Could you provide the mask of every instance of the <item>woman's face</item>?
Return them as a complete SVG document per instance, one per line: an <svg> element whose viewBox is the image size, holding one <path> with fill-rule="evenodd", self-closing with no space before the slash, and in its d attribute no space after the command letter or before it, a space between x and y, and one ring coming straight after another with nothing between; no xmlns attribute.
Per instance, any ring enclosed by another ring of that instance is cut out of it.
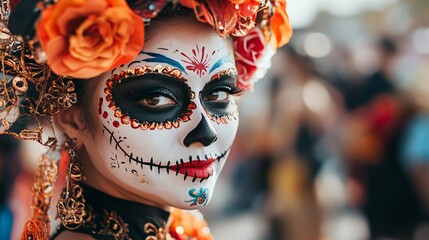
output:
<svg viewBox="0 0 429 240"><path fill-rule="evenodd" d="M237 93L236 84L236 74L232 46L229 41L218 36L214 30L205 24L198 23L193 19L184 18L173 21L160 23L146 42L140 54L130 63L119 67L108 73L104 74L94 94L92 108L96 112L95 123L96 128L91 135L83 141L92 163L100 174L112 183L142 198L158 204L184 208L196 208L207 205L213 194L215 183L230 151L238 125L237 107L233 95Z"/></svg>

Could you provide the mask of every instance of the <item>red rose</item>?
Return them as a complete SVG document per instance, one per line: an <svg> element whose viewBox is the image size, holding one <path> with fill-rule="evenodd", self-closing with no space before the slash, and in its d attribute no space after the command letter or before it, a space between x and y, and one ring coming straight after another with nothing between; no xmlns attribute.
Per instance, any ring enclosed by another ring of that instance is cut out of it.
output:
<svg viewBox="0 0 429 240"><path fill-rule="evenodd" d="M249 34L243 37L237 37L234 42L235 50L235 57L238 74L238 84L240 88L247 89L251 88L252 84L253 76L258 68L258 62L263 54L265 47L265 39L263 34L258 28L254 28Z"/></svg>

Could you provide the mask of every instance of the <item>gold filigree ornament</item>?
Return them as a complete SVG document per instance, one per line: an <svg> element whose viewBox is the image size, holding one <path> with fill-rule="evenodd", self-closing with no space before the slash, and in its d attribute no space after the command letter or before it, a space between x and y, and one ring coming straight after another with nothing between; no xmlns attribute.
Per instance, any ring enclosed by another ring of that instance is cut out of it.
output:
<svg viewBox="0 0 429 240"><path fill-rule="evenodd" d="M31 219L25 224L23 232L21 236L21 240L26 240L30 239L35 240L45 240L49 239L50 217L48 213L51 203L52 195L53 197L54 184L56 180L58 171L58 162L60 158L59 150L51 149L48 152L42 155L39 160L39 165L35 174L35 181L33 187L33 194L31 203L32 213Z"/></svg>
<svg viewBox="0 0 429 240"><path fill-rule="evenodd" d="M108 236L112 236L117 240L131 240L131 238L129 238L129 227L120 216L118 216L116 212L108 212L108 211L104 209L104 213L100 231L97 233Z"/></svg>
<svg viewBox="0 0 429 240"><path fill-rule="evenodd" d="M73 230L77 229L85 223L85 219L87 216L85 202L86 202L83 195L83 190L79 183L84 180L80 163L76 160L75 148L74 143L72 139L67 139L65 144L65 148L69 155L70 161L67 173L66 179L67 183L66 190L62 194L60 199L57 205L57 216L61 221L62 225L68 229Z"/></svg>
<svg viewBox="0 0 429 240"><path fill-rule="evenodd" d="M33 40L25 40L21 37L12 35L7 26L10 13L9 1L5 0L0 0L0 76L0 134L7 134L13 136L18 139L33 140L51 148L55 146L56 142L56 136L49 136L47 140L42 138L42 127L40 123L40 118L54 115L62 110L70 107L77 102L77 98L73 81L69 78L55 75L45 62L46 58L44 53L40 47L38 42ZM14 122L33 120L39 125L32 129L25 129L17 132L11 129Z"/></svg>

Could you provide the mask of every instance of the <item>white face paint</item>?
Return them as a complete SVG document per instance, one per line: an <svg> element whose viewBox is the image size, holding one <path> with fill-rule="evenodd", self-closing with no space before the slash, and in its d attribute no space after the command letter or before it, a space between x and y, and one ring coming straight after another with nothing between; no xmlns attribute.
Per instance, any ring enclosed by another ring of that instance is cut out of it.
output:
<svg viewBox="0 0 429 240"><path fill-rule="evenodd" d="M102 76L103 80L98 86L94 100L94 110L98 110L96 121L97 128L93 137L87 139L85 145L92 163L103 176L114 184L156 204L188 209L204 206L210 201L216 181L225 162L234 139L238 125L237 107L234 98L236 79L232 47L228 41L218 36L213 29L194 20L184 19L173 23L164 24L145 44L144 48L134 61ZM130 70L147 69L148 73L131 73L126 77L120 76L122 71L126 72ZM164 73L154 73L155 69L164 69Z"/></svg>

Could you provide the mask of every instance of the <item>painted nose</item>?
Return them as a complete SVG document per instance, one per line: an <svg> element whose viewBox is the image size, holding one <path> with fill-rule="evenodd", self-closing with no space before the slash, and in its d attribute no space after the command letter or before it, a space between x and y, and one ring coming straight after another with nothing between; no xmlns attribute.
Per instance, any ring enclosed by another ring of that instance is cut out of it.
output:
<svg viewBox="0 0 429 240"><path fill-rule="evenodd" d="M216 133L213 128L212 129L203 114L202 115L201 113L202 117L198 125L190 132L188 134L185 138L183 144L187 147L188 147L193 143L197 142L201 143L204 147L208 146L217 140L217 136Z"/></svg>

